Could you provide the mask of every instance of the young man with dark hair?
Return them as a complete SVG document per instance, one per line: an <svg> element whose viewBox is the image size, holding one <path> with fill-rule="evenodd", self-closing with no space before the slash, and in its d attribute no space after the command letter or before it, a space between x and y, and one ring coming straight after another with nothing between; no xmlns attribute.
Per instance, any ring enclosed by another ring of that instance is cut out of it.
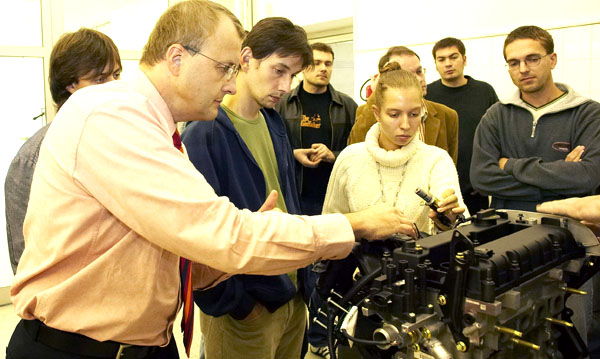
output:
<svg viewBox="0 0 600 359"><path fill-rule="evenodd" d="M117 47L107 35L92 29L82 28L75 32L63 34L53 48L50 57L49 82L52 97L58 110L75 91L84 87L119 79L122 67ZM11 265L15 274L24 248L23 223L27 209L33 174L36 165L41 143L48 129L49 124L39 130L24 143L11 163L7 175L5 183L5 201L8 245Z"/></svg>
<svg viewBox="0 0 600 359"><path fill-rule="evenodd" d="M312 51L308 44L305 30L284 18L265 18L258 22L243 41L240 59L240 71L236 81L237 92L224 98L215 122L193 122L188 125L182 135L190 160L203 175L219 196L226 196L238 207L258 211L270 191L276 191L279 195L276 207L283 212L297 214L301 213L296 187L293 153L288 140L283 120L273 108L283 95L289 93L293 77L312 62ZM270 359L299 358L306 321L306 308L302 300L304 269L277 276L237 275L208 290L194 292L195 302L200 308L201 329L204 335L206 358L241 358Z"/></svg>
<svg viewBox="0 0 600 359"><path fill-rule="evenodd" d="M318 51L331 54L331 57L333 61L335 56L332 47L324 43L318 42L310 45L311 49L314 51Z"/></svg>
<svg viewBox="0 0 600 359"><path fill-rule="evenodd" d="M121 68L121 63L117 47L111 39L103 33L90 29L83 28L76 32L65 34L58 40L52 51L50 59L50 69L49 80L52 97L58 109L62 106L67 99L77 90L91 85L103 83L120 78Z"/></svg>
<svg viewBox="0 0 600 359"><path fill-rule="evenodd" d="M510 77L518 89L512 96L502 99L487 111L476 130L470 174L473 187L481 193L492 196L492 207L533 211L539 203L568 197L598 194L600 190L600 104L577 93L567 85L553 82L552 72L557 62L557 55L554 51L552 37L547 31L536 26L524 26L516 29L508 35L504 43L504 55Z"/></svg>
<svg viewBox="0 0 600 359"><path fill-rule="evenodd" d="M457 162L458 146L458 116L456 112L445 105L424 99L423 104L423 120L419 130L419 136L425 143L439 147L447 151L455 163ZM390 48L379 60L378 69L380 72L388 62L396 62L400 65L402 69L412 72L418 77L421 83L423 95L427 95L427 84L425 78L425 70L421 65L419 56L412 50L404 46L395 46ZM363 142L367 132L376 121L371 109L374 104L375 97L372 95L367 99L367 103L360 106L357 110L355 123L348 139L348 144Z"/></svg>
<svg viewBox="0 0 600 359"><path fill-rule="evenodd" d="M298 190L300 194L302 213L312 215L321 213L328 181L336 156L346 145L346 140L354 122L357 105L352 98L347 95L335 90L330 83L333 68L334 54L332 48L324 43L311 44L313 63L303 70L303 81L294 89L280 100L276 108L287 123L288 135L294 150L294 156L297 162L297 174Z"/></svg>
<svg viewBox="0 0 600 359"><path fill-rule="evenodd" d="M464 43L459 39L451 37L447 37L435 43L431 53L436 61L436 54L438 50L450 48L455 47L455 51L457 52L465 58L465 64L466 62L466 49ZM459 77L461 76L456 76Z"/></svg>
<svg viewBox="0 0 600 359"><path fill-rule="evenodd" d="M481 119L489 107L499 100L492 86L485 82L476 80L464 74L464 69L467 63L466 50L462 41L456 38L448 37L437 42L434 46L432 52L436 67L441 79L428 84L427 99L443 104L457 111L459 120L459 131L457 169L462 193L465 203L472 214L489 207L488 196L482 195L474 190L470 182L470 167L475 130Z"/></svg>

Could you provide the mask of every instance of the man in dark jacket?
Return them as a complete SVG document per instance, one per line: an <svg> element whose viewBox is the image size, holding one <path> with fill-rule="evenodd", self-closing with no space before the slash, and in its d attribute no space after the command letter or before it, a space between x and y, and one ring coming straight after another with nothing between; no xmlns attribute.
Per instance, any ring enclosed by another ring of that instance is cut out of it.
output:
<svg viewBox="0 0 600 359"><path fill-rule="evenodd" d="M336 91L330 83L334 58L334 53L331 47L323 43L315 43L311 45L314 63L303 71L303 81L288 95L282 98L276 108L287 123L287 130L294 152L294 156L298 162L297 169L297 180L303 214L321 214L324 199L330 174L336 157L346 145L346 141L354 122L357 105L353 99L346 94Z"/></svg>
<svg viewBox="0 0 600 359"><path fill-rule="evenodd" d="M243 42L240 61L240 72L236 81L237 93L225 98L215 121L196 121L188 125L182 135L190 159L220 196L227 196L237 207L258 211L271 191L278 191L277 209L294 214L300 213L295 177L293 153L287 136L284 122L273 108L283 94L289 93L293 76L312 62L311 53L304 30L283 18L266 18L256 24ZM275 276L237 275L209 290L195 292L194 298L200 309L201 327L205 341L206 358L254 358L258 359L299 358L306 321L306 308L296 285L301 286L304 272Z"/></svg>

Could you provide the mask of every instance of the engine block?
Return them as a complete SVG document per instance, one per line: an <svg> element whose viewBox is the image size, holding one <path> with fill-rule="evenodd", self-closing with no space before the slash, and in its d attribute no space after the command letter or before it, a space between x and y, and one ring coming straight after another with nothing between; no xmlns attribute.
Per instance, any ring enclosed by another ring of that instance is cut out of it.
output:
<svg viewBox="0 0 600 359"><path fill-rule="evenodd" d="M599 241L589 229L572 219L536 213L506 210L485 210L473 217L471 223L443 233L417 240L399 237L377 242L362 241L356 245L351 256L343 260L321 263L317 288L327 303L316 320L328 330L330 352L345 358L466 358L578 358L587 356L587 347L571 321L573 311L564 304L570 295L580 296L579 303L591 303L591 298L578 289L600 269Z"/></svg>

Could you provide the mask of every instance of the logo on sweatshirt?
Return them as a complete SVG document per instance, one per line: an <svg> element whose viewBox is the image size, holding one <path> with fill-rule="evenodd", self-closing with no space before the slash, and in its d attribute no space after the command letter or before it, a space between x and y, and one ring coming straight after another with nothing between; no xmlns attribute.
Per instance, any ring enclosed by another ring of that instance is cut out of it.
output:
<svg viewBox="0 0 600 359"><path fill-rule="evenodd" d="M316 114L310 117L307 116L303 114L302 117L301 123L301 127L308 127L318 129L321 127L321 118L319 114Z"/></svg>

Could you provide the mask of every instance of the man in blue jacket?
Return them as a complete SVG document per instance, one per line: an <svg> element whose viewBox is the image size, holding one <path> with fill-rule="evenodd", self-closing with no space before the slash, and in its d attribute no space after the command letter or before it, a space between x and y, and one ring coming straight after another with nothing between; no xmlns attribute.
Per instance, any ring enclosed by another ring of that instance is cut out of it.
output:
<svg viewBox="0 0 600 359"><path fill-rule="evenodd" d="M284 18L266 18L256 24L243 42L240 60L240 71L236 81L237 92L224 98L215 121L196 121L188 125L182 135L190 159L220 196L228 196L237 207L258 211L271 191L278 191L277 209L294 214L300 214L294 168L294 158L283 120L273 108L284 94L289 93L293 77L312 62L312 50L308 44L305 31ZM206 359L221 358L299 358L306 324L306 308L302 299L302 270L297 273L275 276L237 275L209 290L194 293L195 302L200 308L201 327L205 341Z"/></svg>

